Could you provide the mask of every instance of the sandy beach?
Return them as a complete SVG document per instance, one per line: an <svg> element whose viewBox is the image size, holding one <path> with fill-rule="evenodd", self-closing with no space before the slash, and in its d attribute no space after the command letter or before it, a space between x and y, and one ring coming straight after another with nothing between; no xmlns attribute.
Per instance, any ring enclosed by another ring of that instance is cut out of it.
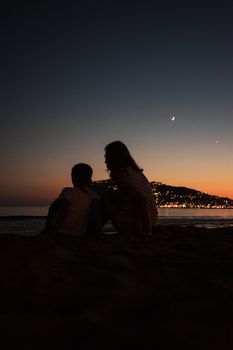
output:
<svg viewBox="0 0 233 350"><path fill-rule="evenodd" d="M60 237L54 238L43 236L29 237L1 234L0 239L1 300L0 311L2 349L91 349L99 347L108 349L131 348L138 347L156 349L233 349L233 343L233 233L231 229L205 229L166 226L160 227L154 236L139 238L134 240L116 235L106 235L94 240L80 238Z"/></svg>

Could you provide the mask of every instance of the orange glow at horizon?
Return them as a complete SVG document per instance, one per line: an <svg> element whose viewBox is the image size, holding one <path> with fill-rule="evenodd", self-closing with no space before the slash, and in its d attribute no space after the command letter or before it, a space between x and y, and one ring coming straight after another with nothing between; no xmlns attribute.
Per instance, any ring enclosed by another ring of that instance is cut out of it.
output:
<svg viewBox="0 0 233 350"><path fill-rule="evenodd" d="M47 183L45 182L36 184L36 183L25 186L21 185L15 185L10 188L5 188L4 191L1 191L1 196L4 202L5 198L6 205L14 202L18 205L48 205L58 196L61 191L63 187L68 187L72 186L71 180L69 178L63 179L56 179L56 181L51 181L51 178ZM160 178L162 177L156 178L152 176L148 176L149 181L154 181L163 183L167 185L175 186L179 186L191 188L211 195L233 199L233 190L229 190L229 185L226 181L221 188L217 187L215 183L205 183L201 181L193 183L190 181L183 179L181 180L165 178L164 179ZM93 181L102 180L107 179L107 176L98 177L93 177ZM16 198L15 193L18 193Z"/></svg>

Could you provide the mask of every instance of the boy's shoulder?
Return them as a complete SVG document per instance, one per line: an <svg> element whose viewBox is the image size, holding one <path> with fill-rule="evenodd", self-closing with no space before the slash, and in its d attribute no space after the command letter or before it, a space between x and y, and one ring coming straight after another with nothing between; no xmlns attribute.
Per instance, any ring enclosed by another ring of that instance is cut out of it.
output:
<svg viewBox="0 0 233 350"><path fill-rule="evenodd" d="M71 192L69 191L73 192L75 188L73 187L64 187L61 191L61 193L66 192Z"/></svg>
<svg viewBox="0 0 233 350"><path fill-rule="evenodd" d="M66 197L66 198L70 196L79 194L84 193L88 196L94 199L98 199L99 198L98 194L94 191L88 188L87 189L86 188L84 192L82 191L77 187L64 187L61 192L60 197Z"/></svg>
<svg viewBox="0 0 233 350"><path fill-rule="evenodd" d="M90 196L94 198L92 199L99 199L99 198L98 194L94 191L88 188L87 191L89 195Z"/></svg>
<svg viewBox="0 0 233 350"><path fill-rule="evenodd" d="M65 187L61 190L60 197L68 197L68 196L73 194L79 192L80 190L74 187Z"/></svg>

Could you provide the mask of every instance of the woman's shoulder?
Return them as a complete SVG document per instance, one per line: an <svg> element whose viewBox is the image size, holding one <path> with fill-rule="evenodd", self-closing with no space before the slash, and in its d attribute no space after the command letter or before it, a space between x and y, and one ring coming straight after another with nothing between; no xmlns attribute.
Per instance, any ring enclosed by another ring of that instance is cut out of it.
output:
<svg viewBox="0 0 233 350"><path fill-rule="evenodd" d="M125 168L120 168L111 172L111 177L116 183L120 185L121 183L122 185L124 184L126 185L131 183L131 179L132 175L128 167L123 167Z"/></svg>
<svg viewBox="0 0 233 350"><path fill-rule="evenodd" d="M128 168L124 167L120 168L111 170L111 176L114 177L123 177L127 176L125 177L129 176L129 173Z"/></svg>

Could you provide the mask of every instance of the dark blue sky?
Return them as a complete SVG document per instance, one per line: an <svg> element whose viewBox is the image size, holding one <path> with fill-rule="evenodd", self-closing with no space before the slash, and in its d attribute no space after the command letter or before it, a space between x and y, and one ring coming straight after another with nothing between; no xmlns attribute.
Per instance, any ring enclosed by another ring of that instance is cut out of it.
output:
<svg viewBox="0 0 233 350"><path fill-rule="evenodd" d="M89 162L94 167L94 179L107 178L103 158L104 145L118 138L126 143L151 180L156 180L175 185L184 185L217 194L233 196L232 166L233 95L233 26L232 21L233 1L166 1L160 2L134 1L110 1L77 1L75 5L68 2L21 2L1 5L1 115L1 127L0 134L2 145L0 154L4 169L1 179L3 193L0 204L25 203L43 203L51 199L65 182L69 183L69 169L75 163L81 161ZM171 122L172 115L177 119Z"/></svg>

